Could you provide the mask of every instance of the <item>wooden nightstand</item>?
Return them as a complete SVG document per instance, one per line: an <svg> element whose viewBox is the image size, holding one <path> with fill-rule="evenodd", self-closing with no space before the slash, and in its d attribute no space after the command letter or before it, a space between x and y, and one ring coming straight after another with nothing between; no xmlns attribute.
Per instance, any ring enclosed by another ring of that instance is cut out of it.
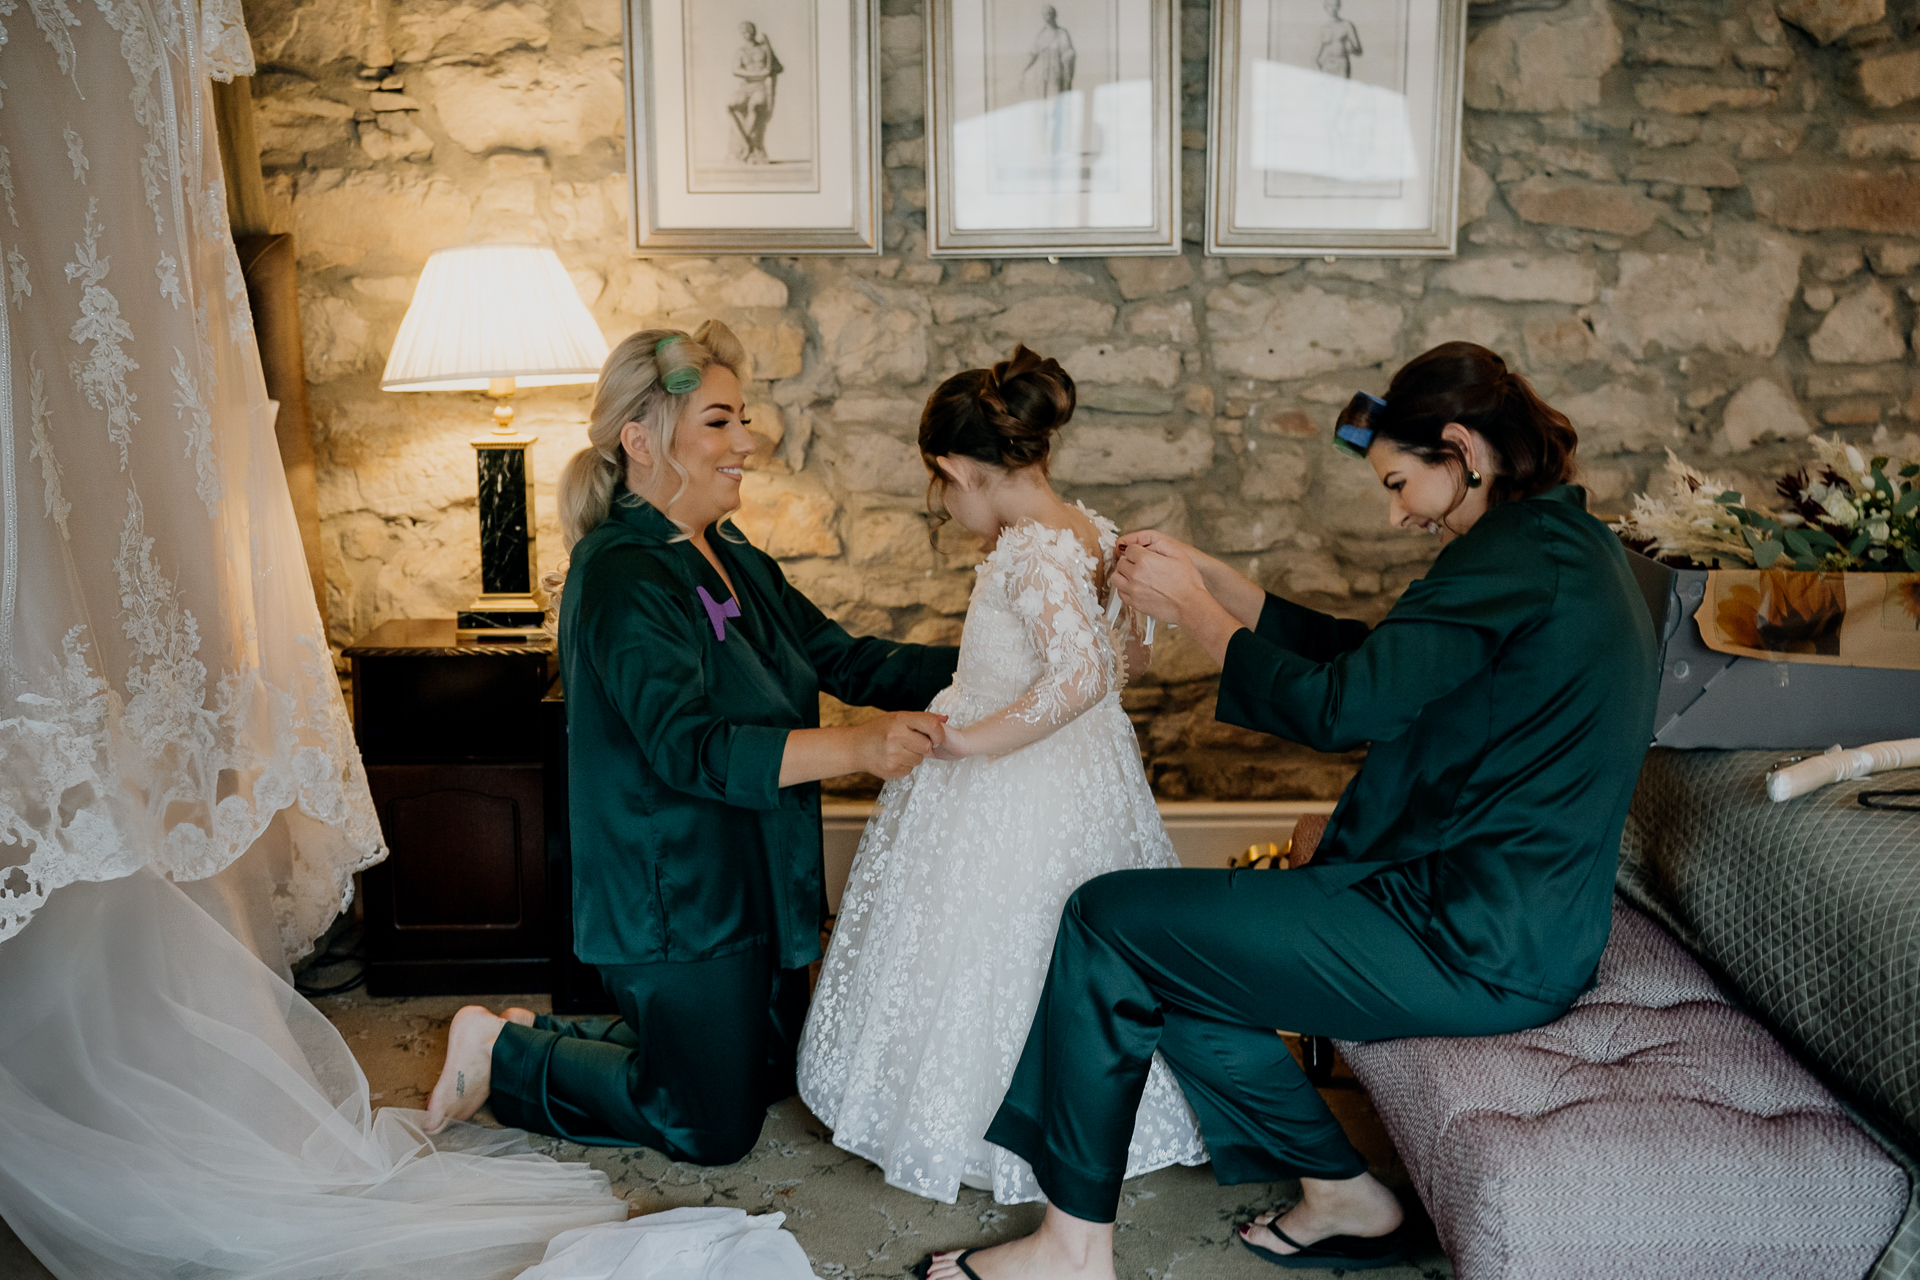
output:
<svg viewBox="0 0 1920 1280"><path fill-rule="evenodd" d="M363 875L369 993L376 995L526 993L550 990L553 947L546 830L550 799L540 701L553 680L554 652L549 641L495 643L456 641L454 619L390 620L344 651L352 666L355 729L390 857Z"/></svg>

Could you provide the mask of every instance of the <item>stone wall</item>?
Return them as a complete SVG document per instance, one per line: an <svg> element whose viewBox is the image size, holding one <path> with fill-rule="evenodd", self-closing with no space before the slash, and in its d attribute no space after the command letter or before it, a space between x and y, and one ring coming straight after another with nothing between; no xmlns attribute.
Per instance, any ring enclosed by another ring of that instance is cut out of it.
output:
<svg viewBox="0 0 1920 1280"><path fill-rule="evenodd" d="M382 394L377 377L426 253L437 246L496 237L555 243L610 339L645 325L724 317L753 349L762 449L741 523L811 596L857 631L936 641L956 636L979 550L949 528L930 549L921 515L924 476L912 442L922 400L944 375L1002 357L1017 339L1062 359L1080 382L1083 408L1061 440L1054 473L1063 490L1130 526L1155 525L1196 540L1278 591L1334 612L1377 619L1432 555L1427 539L1390 532L1372 475L1325 446L1329 414L1357 388L1380 390L1395 365L1438 341L1465 337L1500 349L1576 422L1595 508L1619 510L1672 449L1759 492L1813 429L1858 436L1920 416L1910 336L1920 283L1920 1L1880 0L1497 0L1472 6L1458 259L1207 259L1192 242L1183 258L933 262L926 257L921 0L884 0L885 257L633 260L626 251L620 0L401 0L378 32L367 0L246 0L261 71L254 84L267 179L299 247L334 640L342 643L388 617L448 615L477 589L473 471L467 440L487 413L480 396ZM1353 765L1212 722L1212 665L1175 634L1127 699L1164 796L1330 796ZM519 421L536 430L543 561L559 558L552 478L584 437L585 389L525 394ZM1185 219L1191 242L1202 222L1208 10L1203 0L1184 0ZM362 78L362 62L392 58L390 78Z"/></svg>

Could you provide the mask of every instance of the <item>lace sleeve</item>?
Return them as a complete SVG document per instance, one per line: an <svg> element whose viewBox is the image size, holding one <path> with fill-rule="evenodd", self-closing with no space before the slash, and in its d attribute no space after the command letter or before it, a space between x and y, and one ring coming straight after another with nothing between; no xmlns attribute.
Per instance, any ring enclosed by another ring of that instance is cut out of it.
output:
<svg viewBox="0 0 1920 1280"><path fill-rule="evenodd" d="M256 69L254 56L244 22L240 0L202 0L200 8L201 50L208 73L216 80L229 83L238 75L253 75Z"/></svg>
<svg viewBox="0 0 1920 1280"><path fill-rule="evenodd" d="M977 754L1002 755L1045 737L1098 703L1115 686L1114 664L1103 618L1095 614L1085 552L1069 532L1040 529L1016 531L1009 535L1019 538L1003 578L1013 609L1026 622L1032 644L1044 667L1041 675L1023 696L964 731Z"/></svg>

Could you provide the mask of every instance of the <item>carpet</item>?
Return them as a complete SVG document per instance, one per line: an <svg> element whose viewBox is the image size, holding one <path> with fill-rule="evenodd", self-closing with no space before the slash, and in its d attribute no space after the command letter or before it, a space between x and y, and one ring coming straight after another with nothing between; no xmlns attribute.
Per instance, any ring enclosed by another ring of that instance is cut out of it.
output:
<svg viewBox="0 0 1920 1280"><path fill-rule="evenodd" d="M795 1098L771 1107L759 1142L750 1155L734 1165L710 1169L675 1163L647 1149L588 1148L536 1135L535 1147L561 1160L583 1160L604 1171L638 1214L697 1204L737 1207L752 1213L782 1211L821 1280L899 1280L929 1252L991 1243L1030 1232L1042 1216L1040 1205L998 1206L986 1192L963 1190L956 1205L939 1204L887 1186L873 1164L834 1147L826 1128ZM1126 1183L1116 1230L1116 1267L1121 1280L1273 1280L1283 1272L1248 1253L1234 1240L1234 1225L1274 1204L1291 1204L1298 1196L1297 1182L1220 1187L1204 1167L1164 1169ZM448 1021L471 997L379 998L356 992L314 1001L342 1033L368 1077L375 1104L422 1108L443 1058ZM1403 1195L1424 1245L1411 1265L1369 1273L1383 1280L1441 1280L1453 1274L1407 1189L1406 1175L1364 1093L1346 1076L1327 1091L1328 1100L1380 1178ZM0 1280L52 1280L10 1233L0 1229ZM501 997L484 1000L496 1010L513 1003L545 1012L547 997ZM1304 1277L1339 1273L1298 1271Z"/></svg>

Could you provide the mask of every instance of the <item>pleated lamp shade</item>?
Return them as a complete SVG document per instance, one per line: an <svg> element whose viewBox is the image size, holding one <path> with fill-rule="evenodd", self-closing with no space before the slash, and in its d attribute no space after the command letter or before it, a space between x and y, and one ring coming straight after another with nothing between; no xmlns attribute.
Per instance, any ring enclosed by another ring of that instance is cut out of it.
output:
<svg viewBox="0 0 1920 1280"><path fill-rule="evenodd" d="M443 248L430 255L393 346L380 385L387 391L487 391L493 379L511 378L522 388L594 382L609 351L605 340L554 250L538 244L490 243Z"/></svg>

